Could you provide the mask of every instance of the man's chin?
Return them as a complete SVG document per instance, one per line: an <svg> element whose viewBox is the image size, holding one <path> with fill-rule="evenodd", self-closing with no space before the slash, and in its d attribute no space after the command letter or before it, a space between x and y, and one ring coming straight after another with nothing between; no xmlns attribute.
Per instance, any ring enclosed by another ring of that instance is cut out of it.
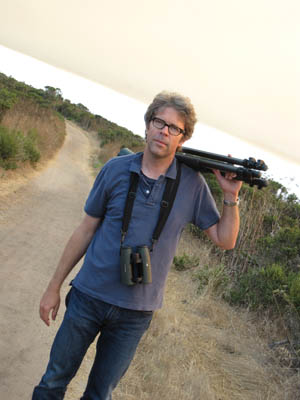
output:
<svg viewBox="0 0 300 400"><path fill-rule="evenodd" d="M155 144L149 144L148 146L148 150L152 157L159 159L164 159L172 157L172 155L168 146L167 145L163 146L158 146Z"/></svg>
<svg viewBox="0 0 300 400"><path fill-rule="evenodd" d="M152 156L157 159L163 159L170 158L172 155L168 152L164 151L166 152L160 151L155 151L157 152L152 152Z"/></svg>

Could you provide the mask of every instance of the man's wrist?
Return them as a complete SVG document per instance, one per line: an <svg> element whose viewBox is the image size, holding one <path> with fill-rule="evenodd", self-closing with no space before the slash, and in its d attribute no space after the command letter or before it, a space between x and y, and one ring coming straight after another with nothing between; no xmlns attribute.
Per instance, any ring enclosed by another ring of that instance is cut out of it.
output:
<svg viewBox="0 0 300 400"><path fill-rule="evenodd" d="M234 202L238 201L238 193L223 192L225 193L223 193L224 199L225 200L230 202Z"/></svg>
<svg viewBox="0 0 300 400"><path fill-rule="evenodd" d="M224 199L223 204L226 206L231 207L238 206L239 202L239 200L237 197L236 201L231 201Z"/></svg>
<svg viewBox="0 0 300 400"><path fill-rule="evenodd" d="M47 290L48 291L52 292L56 292L59 293L61 289L62 283L57 282L53 280L51 280L48 285Z"/></svg>

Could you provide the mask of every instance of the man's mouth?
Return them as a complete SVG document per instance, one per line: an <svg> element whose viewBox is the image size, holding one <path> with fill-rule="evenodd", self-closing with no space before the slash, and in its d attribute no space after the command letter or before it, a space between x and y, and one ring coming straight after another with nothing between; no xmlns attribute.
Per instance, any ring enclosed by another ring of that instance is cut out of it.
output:
<svg viewBox="0 0 300 400"><path fill-rule="evenodd" d="M156 139L154 139L155 142L161 145L166 146L167 146L167 143L164 142L160 140Z"/></svg>

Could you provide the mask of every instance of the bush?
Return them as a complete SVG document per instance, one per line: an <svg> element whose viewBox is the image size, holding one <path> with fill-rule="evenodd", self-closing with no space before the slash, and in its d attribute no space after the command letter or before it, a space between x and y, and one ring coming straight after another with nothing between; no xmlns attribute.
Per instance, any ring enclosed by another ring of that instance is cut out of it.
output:
<svg viewBox="0 0 300 400"><path fill-rule="evenodd" d="M28 160L33 163L39 161L40 157L40 153L36 148L36 147L34 143L30 138L26 138L24 141L24 152L25 160Z"/></svg>
<svg viewBox="0 0 300 400"><path fill-rule="evenodd" d="M205 287L209 286L215 294L221 295L222 297L226 297L225 294L227 291L229 283L229 275L226 273L225 266L222 264L216 267L211 267L206 265L202 268L195 274L194 278L197 279L199 284L198 289L199 292L202 292Z"/></svg>
<svg viewBox="0 0 300 400"><path fill-rule="evenodd" d="M16 157L16 156L18 152L18 143L17 136L14 132L10 132L6 127L0 126L0 158L3 160L8 160L8 159Z"/></svg>
<svg viewBox="0 0 300 400"><path fill-rule="evenodd" d="M259 240L259 244L261 248L261 250L268 258L276 263L284 264L288 266L292 269L297 268L299 263L300 245L300 228L297 226L286 226L279 229L275 234L266 236Z"/></svg>
<svg viewBox="0 0 300 400"><path fill-rule="evenodd" d="M108 126L100 130L98 134L101 140L101 145L103 146L109 143L114 142L119 142L121 147L126 147L132 150L140 147L144 145L144 139L139 136L134 134L130 131L125 128L117 126L118 125L111 124L112 126Z"/></svg>
<svg viewBox="0 0 300 400"><path fill-rule="evenodd" d="M174 266L177 271L183 271L189 269L198 265L199 263L199 258L198 258L194 256L189 256L188 254L184 253L183 255L174 257L173 262Z"/></svg>
<svg viewBox="0 0 300 400"><path fill-rule="evenodd" d="M23 144L25 159L28 160L33 163L39 161L40 157L40 153L37 149L36 144L38 138L38 134L36 130L35 129L31 129L24 138L24 144Z"/></svg>
<svg viewBox="0 0 300 400"><path fill-rule="evenodd" d="M290 283L289 294L289 299L292 304L299 310L300 306L300 273L296 274L298 275L293 276L293 278Z"/></svg>
<svg viewBox="0 0 300 400"><path fill-rule="evenodd" d="M244 305L250 307L251 309L266 308L269 306L275 306L275 304L286 304L286 300L284 295L288 292L288 278L282 266L277 264L273 264L261 269L251 269L237 280L229 293L229 301L233 304ZM279 299L277 295L277 301L275 301L275 295L281 294Z"/></svg>
<svg viewBox="0 0 300 400"><path fill-rule="evenodd" d="M28 132L27 136L23 135L21 132L10 130L6 127L0 126L0 166L6 169L13 169L17 168L17 162L22 162L29 161L33 163L37 162L40 158L40 153L37 148L36 143L38 135L36 131L32 130Z"/></svg>
<svg viewBox="0 0 300 400"><path fill-rule="evenodd" d="M2 89L0 86L0 111L3 110L11 108L16 102L17 101L17 97L16 94L7 89L2 87Z"/></svg>

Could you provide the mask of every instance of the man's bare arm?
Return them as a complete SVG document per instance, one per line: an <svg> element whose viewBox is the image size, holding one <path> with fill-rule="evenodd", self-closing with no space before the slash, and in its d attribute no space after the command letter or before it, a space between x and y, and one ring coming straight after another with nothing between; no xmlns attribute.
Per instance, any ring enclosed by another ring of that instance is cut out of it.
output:
<svg viewBox="0 0 300 400"><path fill-rule="evenodd" d="M228 250L234 248L237 238L239 230L240 221L239 216L239 211L237 206L231 207L224 205L222 214L219 222L208 229L205 232L216 245L223 249ZM226 174L224 178L221 174L220 171L216 170L214 172L223 192L224 196L224 200L231 202L237 201L239 192L243 182L234 180L235 175L231 173Z"/></svg>
<svg viewBox="0 0 300 400"><path fill-rule="evenodd" d="M239 230L239 211L237 206L229 207L224 205L222 215L219 222L206 230L205 232L214 243L221 248L227 250L233 249L235 245Z"/></svg>
<svg viewBox="0 0 300 400"><path fill-rule="evenodd" d="M85 253L101 220L100 218L96 218L86 215L80 224L73 233L64 250L55 272L45 292L42 297L40 304L40 317L49 327L50 323L49 315L52 310L52 319L55 320L60 304L60 290L64 281L68 275Z"/></svg>

